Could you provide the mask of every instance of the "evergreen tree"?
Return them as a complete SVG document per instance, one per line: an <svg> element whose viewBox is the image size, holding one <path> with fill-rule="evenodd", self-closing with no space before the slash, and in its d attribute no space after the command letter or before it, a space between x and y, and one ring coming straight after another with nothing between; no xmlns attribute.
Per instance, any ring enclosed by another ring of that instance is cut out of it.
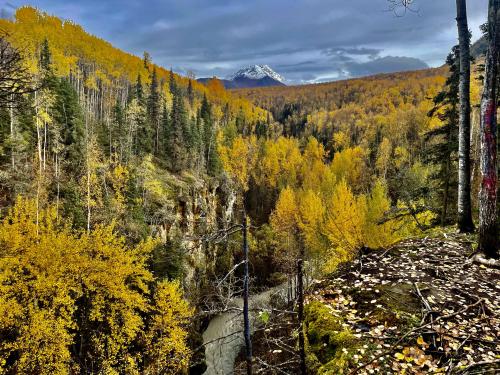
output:
<svg viewBox="0 0 500 375"><path fill-rule="evenodd" d="M216 137L212 115L212 109L210 104L207 98L204 94L200 110L200 116L203 122L204 143L205 155L204 155L206 162L207 172L211 175L216 175L220 170L220 162L219 157L217 152Z"/></svg>
<svg viewBox="0 0 500 375"><path fill-rule="evenodd" d="M161 120L162 134L162 147L164 159L171 162L171 152L170 147L172 143L172 129L170 125L170 118L167 106L164 100L163 104Z"/></svg>
<svg viewBox="0 0 500 375"><path fill-rule="evenodd" d="M189 79L187 91L187 95L189 104L192 108L194 101L194 93L192 84L192 80L190 79Z"/></svg>
<svg viewBox="0 0 500 375"><path fill-rule="evenodd" d="M173 102L170 119L171 131L169 146L170 160L173 171L178 172L186 168L187 157L186 142L187 114L184 105L184 99L178 90L174 88L173 98Z"/></svg>
<svg viewBox="0 0 500 375"><path fill-rule="evenodd" d="M458 129L459 116L458 112L459 98L458 100L460 71L459 68L459 58L460 50L456 45L448 56L446 61L450 71L444 90L438 93L433 99L434 105L433 109L429 113L430 117L436 116L440 119L443 125L430 131L425 135L425 139L428 145L425 155L426 162L437 166L437 170L432 177L437 184L437 191L440 197L440 218L441 226L453 222L455 218L450 215L456 211L450 207L456 202L458 180L457 169Z"/></svg>
<svg viewBox="0 0 500 375"><path fill-rule="evenodd" d="M149 71L151 63L152 63L152 59L150 54L146 51L143 54L143 62L145 69Z"/></svg>
<svg viewBox="0 0 500 375"><path fill-rule="evenodd" d="M143 88L141 76L142 75L138 74L135 87L135 96L139 102L142 102L144 97L143 90Z"/></svg>
<svg viewBox="0 0 500 375"><path fill-rule="evenodd" d="M46 37L42 43L40 53L40 66L42 70L47 71L51 69L51 61L52 59L50 50L48 40Z"/></svg>
<svg viewBox="0 0 500 375"><path fill-rule="evenodd" d="M204 132L203 125L200 111L199 108L196 114L196 127L197 149L196 149L198 161L197 166L199 170L204 170L205 168L205 158L204 154L205 150L204 141Z"/></svg>
<svg viewBox="0 0 500 375"><path fill-rule="evenodd" d="M52 112L53 120L61 130L60 138L63 146L63 153L62 157L69 163L68 168L74 168L82 162L83 156L84 128L82 111L78 100L78 96L72 85L66 79L60 79L55 89L55 99Z"/></svg>
<svg viewBox="0 0 500 375"><path fill-rule="evenodd" d="M176 90L176 84L174 76L172 69L170 69L169 76L169 90L173 95Z"/></svg>
<svg viewBox="0 0 500 375"><path fill-rule="evenodd" d="M159 144L160 138L160 111L159 102L160 97L156 69L154 68L152 73L149 96L147 103L147 109L148 121L151 127L151 131L155 133L154 140L154 151L158 152L160 148Z"/></svg>
<svg viewBox="0 0 500 375"><path fill-rule="evenodd" d="M210 146L212 139L212 123L211 108L206 96L204 94L202 101L199 112L200 119L202 120L202 126L204 157L208 168L209 158L209 152Z"/></svg>
<svg viewBox="0 0 500 375"><path fill-rule="evenodd" d="M50 49L48 40L45 38L40 48L40 52L39 61L41 76L41 83L44 88L50 89L54 90L57 85L57 80L52 67L52 55Z"/></svg>
<svg viewBox="0 0 500 375"><path fill-rule="evenodd" d="M191 143L190 148L191 162L192 166L199 165L200 155L200 150L201 138L199 130L199 120L198 116L192 116L190 123L190 139Z"/></svg>
<svg viewBox="0 0 500 375"><path fill-rule="evenodd" d="M126 140L125 123L125 114L124 109L121 105L119 100L117 100L113 109L112 113L110 137L113 141L110 151L116 153L120 161L124 161L127 157L125 154L125 144Z"/></svg>
<svg viewBox="0 0 500 375"><path fill-rule="evenodd" d="M154 130L149 119L148 113L147 111L149 107L145 97L144 92L142 81L140 74L138 74L135 90L135 93L140 112L146 111L146 116L136 116L137 133L137 137L135 141L135 148L136 154L140 154L149 153L153 152L154 142Z"/></svg>

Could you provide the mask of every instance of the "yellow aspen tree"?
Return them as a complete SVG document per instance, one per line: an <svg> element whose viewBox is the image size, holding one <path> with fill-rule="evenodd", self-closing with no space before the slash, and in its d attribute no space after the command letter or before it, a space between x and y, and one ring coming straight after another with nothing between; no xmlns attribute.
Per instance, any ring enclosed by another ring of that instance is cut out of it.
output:
<svg viewBox="0 0 500 375"><path fill-rule="evenodd" d="M298 257L300 245L298 235L299 234L298 221L297 222L299 211L295 194L292 188L287 187L281 191L276 207L271 216L270 222L277 239L277 253L275 257L277 261L286 273L290 274L294 274L295 268L295 261Z"/></svg>
<svg viewBox="0 0 500 375"><path fill-rule="evenodd" d="M363 195L356 197L345 180L341 180L335 187L333 194L328 202L328 206L325 223L322 230L330 242L330 258L329 256L327 267L331 269L335 268L338 264L349 259L354 256L359 249L364 246L364 235L363 230L365 226L366 216L366 199Z"/></svg>

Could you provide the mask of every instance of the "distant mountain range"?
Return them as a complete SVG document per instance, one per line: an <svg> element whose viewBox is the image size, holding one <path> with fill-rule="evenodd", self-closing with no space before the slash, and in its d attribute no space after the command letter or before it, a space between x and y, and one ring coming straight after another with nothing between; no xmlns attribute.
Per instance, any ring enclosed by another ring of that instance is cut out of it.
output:
<svg viewBox="0 0 500 375"><path fill-rule="evenodd" d="M239 70L235 73L229 76L224 79L218 78L222 83L226 89L250 88L272 86L286 86L284 77L274 71L272 68L267 65L250 65ZM487 42L486 37L483 36L471 45L471 54L475 59L485 55L487 48ZM203 83L207 83L211 78L200 78L196 81ZM421 67L416 67L413 69L418 69ZM392 71L391 69L388 73Z"/></svg>
<svg viewBox="0 0 500 375"><path fill-rule="evenodd" d="M245 88L272 86L285 86L284 78L267 65L253 65L241 69L225 79L220 79L226 89ZM207 82L212 78L199 78L198 81L205 84Z"/></svg>

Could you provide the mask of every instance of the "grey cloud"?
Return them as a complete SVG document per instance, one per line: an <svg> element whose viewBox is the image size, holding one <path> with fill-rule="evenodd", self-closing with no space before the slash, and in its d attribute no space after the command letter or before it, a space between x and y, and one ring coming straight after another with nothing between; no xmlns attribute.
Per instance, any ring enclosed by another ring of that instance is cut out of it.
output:
<svg viewBox="0 0 500 375"><path fill-rule="evenodd" d="M328 56L344 54L353 55L358 55L377 56L381 51L381 49L370 48L360 47L351 47L347 48L343 47L333 47L325 49L321 52Z"/></svg>
<svg viewBox="0 0 500 375"><path fill-rule="evenodd" d="M85 0L31 0L31 4L47 11L73 20L81 24L91 32L104 38L121 48L140 56L144 50L149 51L155 61L167 67L178 66L180 70L194 70L198 76L227 75L244 65L259 63L268 64L293 82L315 81L327 78L338 79L350 74L370 74L395 69L404 69L420 65L415 59L422 60L431 66L442 63L452 45L456 44L455 6L452 0L417 0L419 13L410 12L403 17L397 17L388 10L387 0L166 0ZM478 35L477 28L486 18L487 0L474 0L469 2L468 9L471 29ZM9 0L17 7L27 0Z"/></svg>
<svg viewBox="0 0 500 375"><path fill-rule="evenodd" d="M394 56L387 56L381 57L362 63L358 62L353 58L342 56L337 56L336 58L328 61L305 61L294 64L277 65L276 69L284 74L293 83L303 83L304 81L319 82L364 76L374 74L414 70L427 68L428 66L424 61L414 58Z"/></svg>
<svg viewBox="0 0 500 375"><path fill-rule="evenodd" d="M361 76L379 73L384 73L415 70L428 68L428 65L420 59L407 57L393 56L386 56L364 63L359 63L353 62L345 67L352 76Z"/></svg>

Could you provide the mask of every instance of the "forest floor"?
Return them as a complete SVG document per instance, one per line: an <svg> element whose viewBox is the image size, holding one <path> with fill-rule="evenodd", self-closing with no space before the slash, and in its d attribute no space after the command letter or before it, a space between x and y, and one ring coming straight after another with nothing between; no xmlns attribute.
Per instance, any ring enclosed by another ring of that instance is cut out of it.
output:
<svg viewBox="0 0 500 375"><path fill-rule="evenodd" d="M346 345L340 345L338 340L322 331L323 336L314 333L313 322L306 320L306 329L308 333L309 349L320 362L321 373L329 374L328 366L322 358L342 363L342 373L347 374L424 374L435 373L458 374L500 374L500 270L474 263L471 256L473 252L470 239L466 236L441 234L439 238L411 239L402 242L385 251L371 252L342 267L331 277L317 282L313 285L307 299L308 306L318 301L329 310L332 317L341 322L342 330L351 336Z"/></svg>

